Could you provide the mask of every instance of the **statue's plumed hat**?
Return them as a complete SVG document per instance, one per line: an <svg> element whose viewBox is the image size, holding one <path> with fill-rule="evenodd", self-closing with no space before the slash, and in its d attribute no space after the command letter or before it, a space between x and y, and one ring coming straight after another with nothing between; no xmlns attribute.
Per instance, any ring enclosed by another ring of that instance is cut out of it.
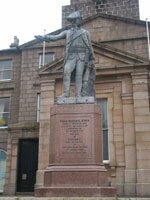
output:
<svg viewBox="0 0 150 200"><path fill-rule="evenodd" d="M68 21L72 21L73 19L77 19L78 18L82 19L82 18L79 11L77 11L72 13L66 18Z"/></svg>

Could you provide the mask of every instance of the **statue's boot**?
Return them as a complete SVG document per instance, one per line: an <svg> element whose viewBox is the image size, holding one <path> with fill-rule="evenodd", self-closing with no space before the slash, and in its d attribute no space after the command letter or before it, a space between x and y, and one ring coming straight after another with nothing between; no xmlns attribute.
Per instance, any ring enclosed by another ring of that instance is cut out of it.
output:
<svg viewBox="0 0 150 200"><path fill-rule="evenodd" d="M76 78L76 97L81 97L82 95L81 96L82 84L82 76L81 75L77 75Z"/></svg>

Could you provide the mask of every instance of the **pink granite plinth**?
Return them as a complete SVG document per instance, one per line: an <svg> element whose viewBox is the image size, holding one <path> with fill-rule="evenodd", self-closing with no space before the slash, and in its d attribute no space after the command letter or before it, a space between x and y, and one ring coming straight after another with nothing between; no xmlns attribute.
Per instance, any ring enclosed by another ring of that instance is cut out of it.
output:
<svg viewBox="0 0 150 200"><path fill-rule="evenodd" d="M73 197L115 197L116 195L116 190L114 188L110 187L42 187L44 188L39 188L36 192L36 196L39 197Z"/></svg>
<svg viewBox="0 0 150 200"><path fill-rule="evenodd" d="M54 166L48 167L48 168L45 172L44 181L45 179L44 186L46 187L53 186L57 186L61 187L65 185L66 187L70 187L70 185L72 185L78 187L83 187L85 186L90 187L103 185L104 186L108 186L108 176L107 171L104 166L92 165L94 166L89 165L81 166L73 166L69 165L71 166Z"/></svg>
<svg viewBox="0 0 150 200"><path fill-rule="evenodd" d="M35 189L35 196L46 197L58 197L62 196L67 197L85 197L112 197L116 196L116 189L109 186L108 177L108 173L102 162L102 125L101 114L99 106L92 104L79 104L75 105L57 105L51 108L50 115L51 113L50 130L50 141L49 164L47 168L44 173L44 181L43 186Z"/></svg>

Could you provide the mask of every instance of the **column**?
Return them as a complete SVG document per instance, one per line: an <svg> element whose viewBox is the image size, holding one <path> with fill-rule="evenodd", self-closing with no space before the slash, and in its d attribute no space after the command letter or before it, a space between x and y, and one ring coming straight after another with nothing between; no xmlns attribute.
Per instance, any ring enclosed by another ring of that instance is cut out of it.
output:
<svg viewBox="0 0 150 200"><path fill-rule="evenodd" d="M38 187L43 186L44 176L44 171L48 165L49 163L49 145L50 127L50 108L54 103L54 90L55 82L51 80L47 81L41 81L41 95L40 114L40 121L39 140L39 153L38 164L38 168L36 182L36 187Z"/></svg>
<svg viewBox="0 0 150 200"><path fill-rule="evenodd" d="M133 99L132 94L130 94L125 93L123 94L122 95L123 116L123 120L124 138L125 158L125 174L124 193L126 195L135 196L136 192L136 144L135 133L134 116Z"/></svg>
<svg viewBox="0 0 150 200"><path fill-rule="evenodd" d="M150 115L149 104L148 83L148 72L146 71L144 72L134 73L132 74L133 92L134 108L135 118L135 122L136 142L137 164L137 182L136 186L137 196L149 196L150 194L150 189L149 191L150 185L150 135Z"/></svg>

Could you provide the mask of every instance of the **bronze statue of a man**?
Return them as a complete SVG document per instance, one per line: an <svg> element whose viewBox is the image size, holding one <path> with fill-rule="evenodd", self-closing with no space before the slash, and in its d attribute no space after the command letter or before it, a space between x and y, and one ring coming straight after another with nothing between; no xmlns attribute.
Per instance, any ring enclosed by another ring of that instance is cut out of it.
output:
<svg viewBox="0 0 150 200"><path fill-rule="evenodd" d="M70 85L71 74L75 69L76 73L75 77L76 93L76 97L87 96L95 96L94 83L95 76L94 57L93 49L91 43L88 31L82 28L81 27L82 18L79 12L77 11L67 16L67 20L72 23L72 27L70 30L66 30L57 35L56 35L34 36L38 39L44 41L53 41L61 39L66 39L66 49L64 61L64 73L63 78L64 92L62 96L63 97L69 97Z"/></svg>

